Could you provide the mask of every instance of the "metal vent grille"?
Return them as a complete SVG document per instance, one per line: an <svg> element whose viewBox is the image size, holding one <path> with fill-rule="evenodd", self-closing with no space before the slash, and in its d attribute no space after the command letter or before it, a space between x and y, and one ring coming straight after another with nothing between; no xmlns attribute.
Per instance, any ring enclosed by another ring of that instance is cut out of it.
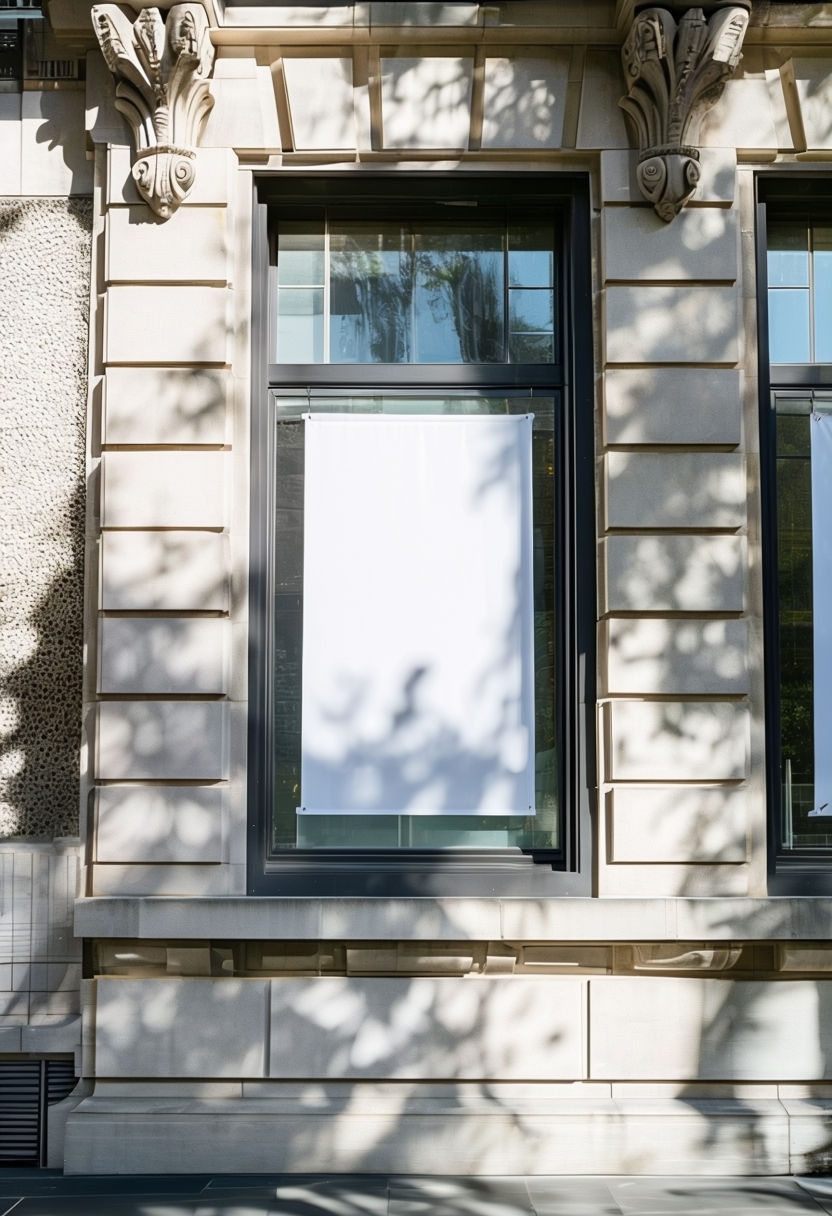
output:
<svg viewBox="0 0 832 1216"><path fill-rule="evenodd" d="M0 1167L36 1167L45 1163L46 1145L46 1109L69 1095L76 1084L73 1060L52 1060L0 1061Z"/></svg>

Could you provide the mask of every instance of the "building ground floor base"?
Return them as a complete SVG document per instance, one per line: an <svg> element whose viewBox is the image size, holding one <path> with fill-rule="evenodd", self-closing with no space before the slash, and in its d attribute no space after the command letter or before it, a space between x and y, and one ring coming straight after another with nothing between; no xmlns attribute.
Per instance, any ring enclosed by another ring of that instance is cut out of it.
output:
<svg viewBox="0 0 832 1216"><path fill-rule="evenodd" d="M832 1172L832 1100L710 1096L649 1097L645 1086L632 1086L629 1097L564 1099L563 1088L493 1085L350 1085L258 1083L250 1096L228 1097L228 1084L124 1083L99 1084L67 1113L62 1161L66 1174L206 1174L217 1168L232 1174L318 1172L321 1168L340 1173L488 1176L619 1175L776 1176Z"/></svg>

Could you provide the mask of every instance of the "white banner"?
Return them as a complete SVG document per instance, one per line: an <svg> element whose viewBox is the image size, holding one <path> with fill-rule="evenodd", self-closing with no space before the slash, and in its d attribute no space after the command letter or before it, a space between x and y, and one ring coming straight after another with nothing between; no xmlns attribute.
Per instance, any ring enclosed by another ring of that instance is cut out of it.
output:
<svg viewBox="0 0 832 1216"><path fill-rule="evenodd" d="M306 417L302 722L301 814L347 814L528 815L534 813L534 680L532 578L532 416L399 416L316 414Z"/></svg>
<svg viewBox="0 0 832 1216"><path fill-rule="evenodd" d="M812 547L813 607L814 769L814 813L832 814L832 414L813 414L811 420Z"/></svg>

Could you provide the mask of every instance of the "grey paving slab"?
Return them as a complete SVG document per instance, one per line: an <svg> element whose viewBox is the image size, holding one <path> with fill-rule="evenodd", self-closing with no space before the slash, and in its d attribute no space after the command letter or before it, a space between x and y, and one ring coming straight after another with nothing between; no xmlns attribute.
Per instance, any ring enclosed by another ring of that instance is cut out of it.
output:
<svg viewBox="0 0 832 1216"><path fill-rule="evenodd" d="M612 1196L608 1185L604 1180L586 1177L529 1177L525 1180L536 1216L621 1216L621 1209Z"/></svg>
<svg viewBox="0 0 832 1216"><path fill-rule="evenodd" d="M795 1180L800 1187L815 1199L824 1213L832 1216L832 1178L819 1177L806 1178L802 1177Z"/></svg>
<svg viewBox="0 0 832 1216"><path fill-rule="evenodd" d="M745 1216L752 1213L764 1212L769 1216L803 1213L814 1213L819 1216L819 1205L794 1180L775 1178L750 1178L709 1179L693 1178L609 1179L610 1193L624 1216L731 1216Z"/></svg>
<svg viewBox="0 0 832 1216"><path fill-rule="evenodd" d="M523 1179L473 1179L435 1178L396 1180L390 1182L388 1216L534 1216L534 1209Z"/></svg>
<svg viewBox="0 0 832 1216"><path fill-rule="evenodd" d="M273 1206L269 1211L277 1216L387 1216L388 1202L388 1185L386 1177L372 1177L364 1176L353 1179L343 1178L308 1180L291 1180L283 1177L273 1189Z"/></svg>

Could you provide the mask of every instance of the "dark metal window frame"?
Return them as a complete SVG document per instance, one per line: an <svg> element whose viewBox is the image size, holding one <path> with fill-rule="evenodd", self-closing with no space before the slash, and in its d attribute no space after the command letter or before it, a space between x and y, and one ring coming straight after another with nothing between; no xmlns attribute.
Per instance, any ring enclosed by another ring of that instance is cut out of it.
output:
<svg viewBox="0 0 832 1216"><path fill-rule="evenodd" d="M758 174L756 215L762 507L762 563L764 594L766 775L768 816L768 890L775 895L832 894L832 849L785 850L780 846L782 819L780 722L781 718L776 496L776 395L790 391L832 390L832 364L770 365L768 323L767 228L769 216L793 219L805 216L809 223L814 215L832 222L832 177L814 172L796 172L773 175Z"/></svg>
<svg viewBox="0 0 832 1216"><path fill-rule="evenodd" d="M585 895L590 893L590 815L594 789L595 617L593 406L593 379L588 178L575 174L375 174L364 172L334 176L285 173L257 181L254 205L253 280L252 459L250 587L248 890L252 895L437 896ZM268 845L272 802L271 677L271 557L273 509L272 460L274 429L270 390L277 387L304 390L313 384L316 389L427 388L510 390L523 386L561 391L565 397L557 439L563 448L558 536L563 573L556 663L560 717L559 756L562 768L562 848L528 853L519 849L309 849L270 854ZM506 204L511 200L555 209L563 228L560 347L563 364L553 365L268 365L269 207L298 214L336 202L364 205L367 214L383 220L386 208L418 207L420 198Z"/></svg>

